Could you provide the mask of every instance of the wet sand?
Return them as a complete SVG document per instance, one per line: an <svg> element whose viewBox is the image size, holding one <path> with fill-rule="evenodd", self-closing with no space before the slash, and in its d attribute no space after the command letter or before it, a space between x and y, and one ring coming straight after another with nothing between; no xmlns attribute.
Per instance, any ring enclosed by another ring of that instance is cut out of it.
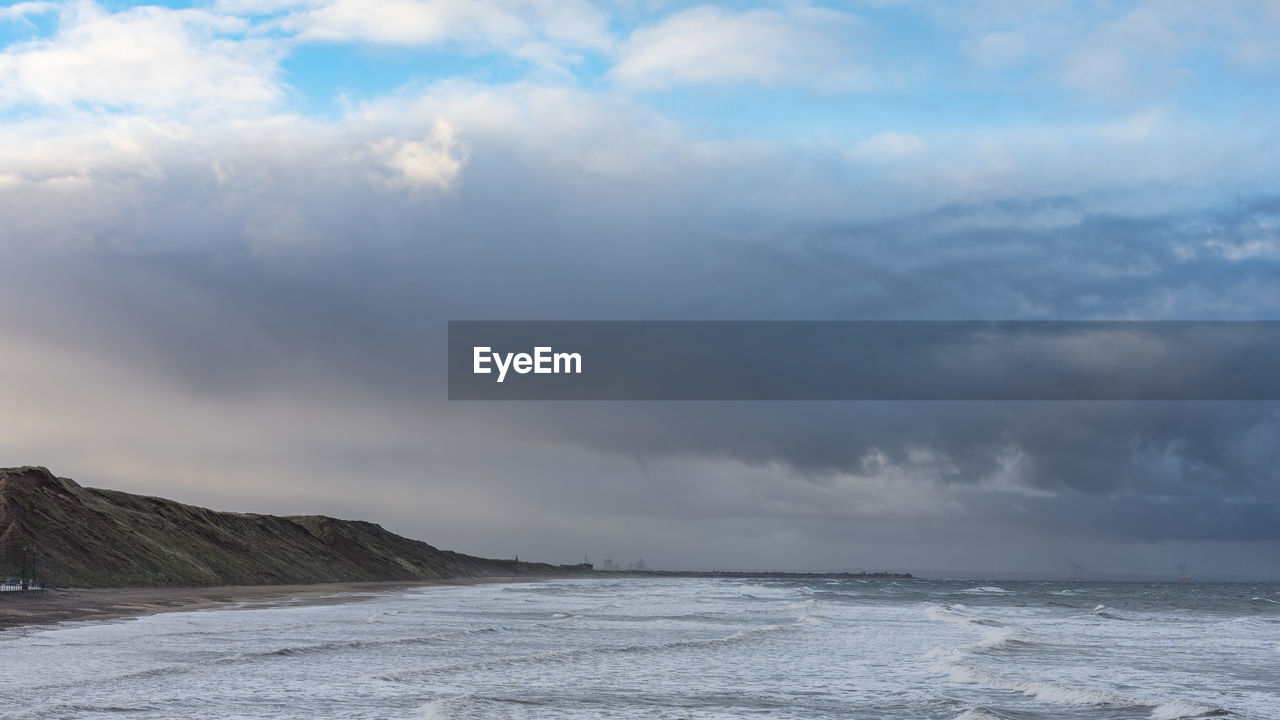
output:
<svg viewBox="0 0 1280 720"><path fill-rule="evenodd" d="M165 612L206 609L238 603L268 605L291 601L310 604L362 601L375 593L414 587L442 585L464 585L491 582L515 582L534 581L542 578L519 577L515 578L466 578L430 581L361 582L300 585L189 587L51 589L40 592L0 592L0 630L29 625L45 625L66 621L93 620L150 615Z"/></svg>

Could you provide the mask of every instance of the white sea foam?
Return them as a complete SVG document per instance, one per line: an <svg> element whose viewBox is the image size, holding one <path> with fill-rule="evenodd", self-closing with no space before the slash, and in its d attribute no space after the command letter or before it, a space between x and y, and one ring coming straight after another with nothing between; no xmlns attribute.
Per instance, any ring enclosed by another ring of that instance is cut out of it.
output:
<svg viewBox="0 0 1280 720"><path fill-rule="evenodd" d="M955 609L955 607L944 605L931 605L926 608L925 612L928 617L933 620L942 622L961 623L968 622L970 618Z"/></svg>
<svg viewBox="0 0 1280 720"><path fill-rule="evenodd" d="M967 646L971 650L980 651L1015 648L1020 646L1025 647L1031 644L1029 634L1025 628L1014 626L991 629L987 631L982 640Z"/></svg>
<svg viewBox="0 0 1280 720"><path fill-rule="evenodd" d="M436 698L423 704L417 708L417 716L423 720L453 720L459 716L459 710L470 702L470 693L456 696Z"/></svg>
<svg viewBox="0 0 1280 720"><path fill-rule="evenodd" d="M1106 619L1123 619L1110 608L1104 605L1100 604L1093 608L1092 615Z"/></svg>
<svg viewBox="0 0 1280 720"><path fill-rule="evenodd" d="M973 706L966 709L959 715L952 720L1002 720L1000 717L980 707Z"/></svg>
<svg viewBox="0 0 1280 720"><path fill-rule="evenodd" d="M959 715L955 720L1115 717L1178 720L1228 713L1231 720L1276 720L1280 691L1273 690L1277 651L1275 614L1248 598L1273 594L1262 587L1246 595L1197 587L1083 584L1098 614L1052 601L1043 584L1001 583L1000 592L970 592L994 585L932 581L724 580L691 579L591 579L519 584L423 588L322 605L248 606L234 611L169 613L135 620L72 624L0 634L6 669L0 680L0 708L26 707L31 717L88 717L111 714L144 720L197 715L203 718L269 717L294 720L336 716L587 720L602 717L680 717L694 720L787 714L820 720L864 716L900 720Z"/></svg>
<svg viewBox="0 0 1280 720"><path fill-rule="evenodd" d="M1161 704L1153 708L1150 716L1151 720L1178 720L1190 718L1201 718L1220 717L1226 715L1226 712L1214 707L1187 701L1176 701Z"/></svg>
<svg viewBox="0 0 1280 720"><path fill-rule="evenodd" d="M955 605L931 605L926 608L926 614L930 619L941 622L956 623L965 623L996 627L1002 626L1001 622L990 618L980 617L968 614L964 605L957 604Z"/></svg>
<svg viewBox="0 0 1280 720"><path fill-rule="evenodd" d="M1124 707L1142 704L1110 690L1097 688L1071 687L1052 682L1015 679L989 672L961 662L944 662L936 666L954 681L975 685L994 690L1015 691L1042 702L1058 705L1091 705L1105 707Z"/></svg>
<svg viewBox="0 0 1280 720"><path fill-rule="evenodd" d="M935 646L923 656L926 659L938 659L954 655L960 651L957 648L945 646Z"/></svg>

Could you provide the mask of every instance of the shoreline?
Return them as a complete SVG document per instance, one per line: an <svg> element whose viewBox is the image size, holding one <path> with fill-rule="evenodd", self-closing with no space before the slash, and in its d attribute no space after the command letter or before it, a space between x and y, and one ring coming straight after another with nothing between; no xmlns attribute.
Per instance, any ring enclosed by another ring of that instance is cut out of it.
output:
<svg viewBox="0 0 1280 720"><path fill-rule="evenodd" d="M310 584L95 588L51 588L41 592L0 594L0 633L13 628L50 625L63 622L140 617L159 613L208 609L238 603L276 604L297 600L312 604L332 602L359 602L361 594L420 587L525 582L577 577L652 578L705 577L711 578L882 577L912 577L889 574L810 573L719 571L623 571L617 572L450 578L396 581L362 581Z"/></svg>
<svg viewBox="0 0 1280 720"><path fill-rule="evenodd" d="M506 577L457 578L405 581L374 581L309 584L184 587L84 588L55 588L36 593L6 593L0 596L0 632L26 627L54 625L63 622L103 620L149 616L162 613L210 609L240 604L274 605L297 600L304 604L320 604L361 601L373 593L419 587L528 582L552 579L552 576L515 576Z"/></svg>

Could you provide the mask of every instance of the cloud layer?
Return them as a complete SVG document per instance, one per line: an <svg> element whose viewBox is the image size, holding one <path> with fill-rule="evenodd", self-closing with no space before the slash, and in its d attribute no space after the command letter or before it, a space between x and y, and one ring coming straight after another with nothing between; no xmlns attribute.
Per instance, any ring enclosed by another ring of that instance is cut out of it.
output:
<svg viewBox="0 0 1280 720"><path fill-rule="evenodd" d="M1106 571L1172 573L1181 560L1226 574L1274 577L1280 513L1279 414L1274 404L1055 404L465 405L444 401L444 322L457 319L1275 319L1280 300L1280 211L1275 102L1252 91L1273 81L1276 61L1262 41L1280 22L1268 3L1210 16L1200 4L1053 5L1051 25L1008 3L831 6L791 3L738 7L519 2L223 2L187 9L34 3L9 6L0 20L12 36L0 56L0 376L9 379L0 427L4 464L41 463L84 481L245 511L322 512L379 520L396 530L471 552L571 561L585 552L665 566L936 568L1058 571L1079 560ZM337 81L344 62L362 69L354 87Z"/></svg>

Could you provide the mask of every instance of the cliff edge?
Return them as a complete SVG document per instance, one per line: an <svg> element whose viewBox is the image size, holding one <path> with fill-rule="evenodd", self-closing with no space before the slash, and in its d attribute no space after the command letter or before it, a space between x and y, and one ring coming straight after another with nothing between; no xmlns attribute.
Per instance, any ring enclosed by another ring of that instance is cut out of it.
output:
<svg viewBox="0 0 1280 720"><path fill-rule="evenodd" d="M0 468L0 575L18 574L24 545L36 565L36 574L52 586L111 587L236 585L440 579L445 578L513 576L573 572L569 569L545 564L486 559L440 550L426 543L396 535L373 523L320 516L278 516L221 512L155 497L82 487L70 479L57 477L44 467Z"/></svg>

